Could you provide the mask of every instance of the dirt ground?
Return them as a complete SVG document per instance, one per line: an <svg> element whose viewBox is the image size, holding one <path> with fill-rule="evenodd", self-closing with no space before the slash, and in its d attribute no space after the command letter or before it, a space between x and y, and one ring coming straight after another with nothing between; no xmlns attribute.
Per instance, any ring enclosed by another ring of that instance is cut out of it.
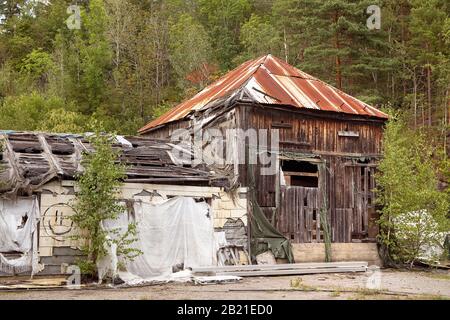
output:
<svg viewBox="0 0 450 320"><path fill-rule="evenodd" d="M187 300L198 299L219 300L223 299L238 300L255 299L259 300L270 299L385 299L450 299L450 275L448 271L433 272L413 271L381 270L378 279L380 279L378 289L368 289L367 284L372 274L368 273L350 273L292 276L266 277L245 278L236 283L199 285L174 283L128 288L97 288L74 290L60 289L28 291L22 290L0 290L0 300L29 299L44 299L48 300L59 299L77 300L106 299L158 300L173 299Z"/></svg>

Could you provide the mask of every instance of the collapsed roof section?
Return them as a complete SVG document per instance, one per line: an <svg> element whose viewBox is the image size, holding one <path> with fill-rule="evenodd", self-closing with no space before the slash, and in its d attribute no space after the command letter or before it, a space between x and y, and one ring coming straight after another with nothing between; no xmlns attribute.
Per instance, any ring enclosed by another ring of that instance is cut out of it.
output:
<svg viewBox="0 0 450 320"><path fill-rule="evenodd" d="M83 169L81 162L83 153L95 151L87 139L81 135L22 132L0 132L0 193L19 194L29 194L51 180L56 179L74 179L77 173L81 173ZM120 161L125 164L127 177L125 182L218 186L227 186L227 180L203 168L194 168L182 160L179 154L185 153L188 159L191 155L189 150L179 150L174 154L174 146L167 141L137 137L127 137L117 136L113 148L120 149Z"/></svg>
<svg viewBox="0 0 450 320"><path fill-rule="evenodd" d="M207 87L190 99L185 101L140 129L141 134L145 133L164 124L182 119L192 112L204 110L217 102L226 98L235 98L235 101L251 101L263 105L275 105L316 110L387 119L387 115L379 110L304 72L269 54L260 58L246 62L228 73L220 79Z"/></svg>

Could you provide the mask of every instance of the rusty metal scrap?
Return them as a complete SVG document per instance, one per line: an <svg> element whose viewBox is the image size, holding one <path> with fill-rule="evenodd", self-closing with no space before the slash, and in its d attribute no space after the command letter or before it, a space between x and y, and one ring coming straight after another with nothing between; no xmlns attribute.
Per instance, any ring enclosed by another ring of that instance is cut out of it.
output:
<svg viewBox="0 0 450 320"><path fill-rule="evenodd" d="M93 148L87 139L80 135L55 134L24 132L0 132L0 194L29 194L51 180L56 179L74 179L77 173L81 173L83 169L81 163L83 152L92 152ZM120 162L126 164L126 182L159 183L201 185L227 186L226 179L212 173L205 168L194 168L176 163L176 158L171 154L173 147L168 141L138 137L124 137L130 144L113 143L113 147L120 150Z"/></svg>

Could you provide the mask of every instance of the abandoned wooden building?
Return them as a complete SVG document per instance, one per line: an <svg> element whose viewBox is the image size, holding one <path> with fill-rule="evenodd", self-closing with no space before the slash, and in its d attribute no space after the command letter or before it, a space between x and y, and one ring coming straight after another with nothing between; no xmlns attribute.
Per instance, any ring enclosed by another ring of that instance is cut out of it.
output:
<svg viewBox="0 0 450 320"><path fill-rule="evenodd" d="M388 117L385 113L297 69L272 55L267 55L243 64L197 94L146 125L140 131L141 135L153 138L172 138L181 129L187 129L194 136L197 131L212 128L224 131L230 129L241 129L245 132L250 129L269 130L269 142L273 138L271 133L275 128L279 137L279 148L267 151L276 155L277 171L272 175L259 175L264 166L260 161L256 166L248 166L249 154L255 152L251 143L245 140L245 148L226 140L227 148L234 148L247 162L234 164L235 183L240 186L251 187L251 176L254 177L257 202L269 221L288 239L293 243L296 261L323 261L324 224L320 224L320 212L325 209L333 251L333 260L358 259L377 260L376 238L377 232L374 193L375 182L374 175L381 154L383 126Z"/></svg>
<svg viewBox="0 0 450 320"><path fill-rule="evenodd" d="M92 152L93 148L88 140L82 135L17 132L0 132L0 145L2 149L0 153L0 275L36 273L41 274L65 274L68 266L75 263L81 254L79 241L73 238L79 231L70 217L74 212L77 191L76 174L83 172L81 159L84 152ZM120 150L120 161L126 164L126 177L119 193L119 198L125 202L134 202L139 201L156 205L172 199L193 199L199 203L207 203L211 209L213 232L224 232L227 243L244 248L247 241L245 230L247 208L246 189L241 188L232 195L226 191L228 180L220 175L201 168L193 168L186 164L179 163L171 145L161 140L139 137L125 137L117 136L113 147Z"/></svg>

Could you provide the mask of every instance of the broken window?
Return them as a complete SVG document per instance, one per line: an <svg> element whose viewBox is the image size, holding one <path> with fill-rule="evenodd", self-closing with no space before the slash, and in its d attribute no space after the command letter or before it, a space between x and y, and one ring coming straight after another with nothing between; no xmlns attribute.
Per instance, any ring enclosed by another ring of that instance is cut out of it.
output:
<svg viewBox="0 0 450 320"><path fill-rule="evenodd" d="M297 186L314 188L318 188L318 165L307 161L283 160L281 162L281 167L283 174L285 185L290 186Z"/></svg>

